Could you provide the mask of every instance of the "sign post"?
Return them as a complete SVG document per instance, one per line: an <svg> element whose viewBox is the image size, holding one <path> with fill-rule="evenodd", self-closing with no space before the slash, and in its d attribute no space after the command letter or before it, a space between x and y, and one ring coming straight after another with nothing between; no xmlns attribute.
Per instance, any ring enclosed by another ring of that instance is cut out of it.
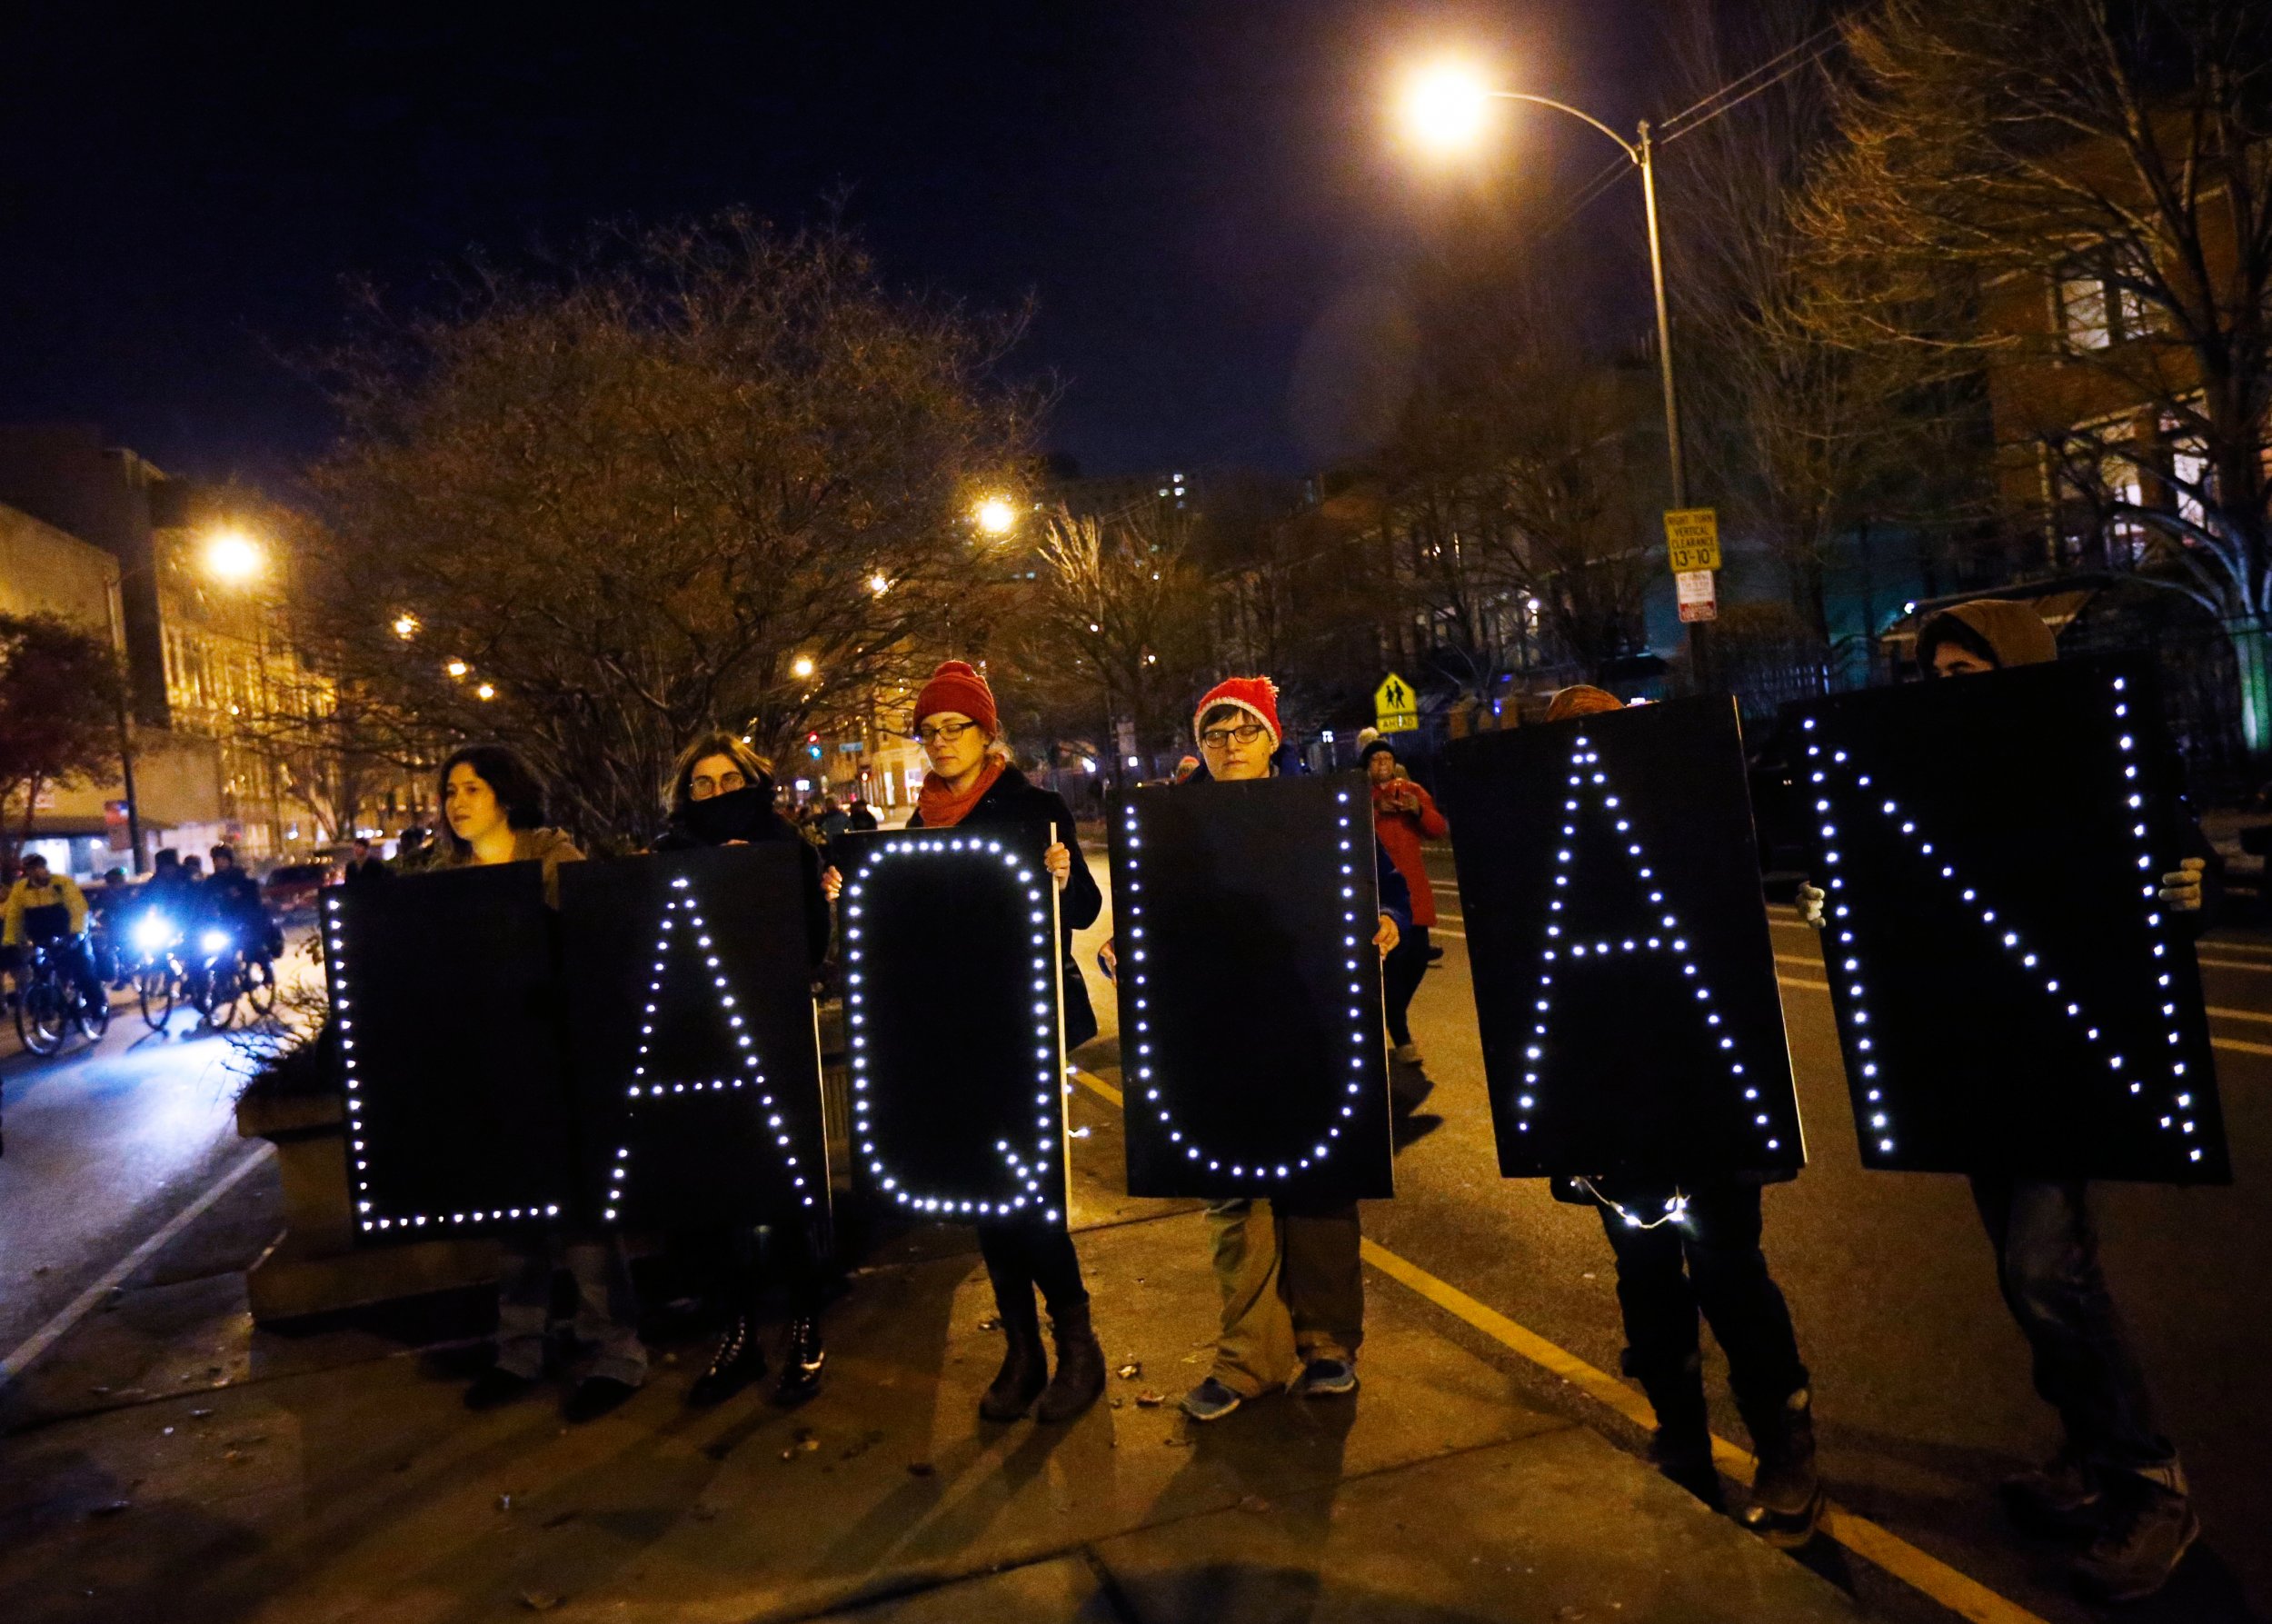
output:
<svg viewBox="0 0 2272 1624"><path fill-rule="evenodd" d="M1418 730L1417 697L1410 686L1400 676L1391 672L1378 688L1374 695L1377 730L1384 735Z"/></svg>

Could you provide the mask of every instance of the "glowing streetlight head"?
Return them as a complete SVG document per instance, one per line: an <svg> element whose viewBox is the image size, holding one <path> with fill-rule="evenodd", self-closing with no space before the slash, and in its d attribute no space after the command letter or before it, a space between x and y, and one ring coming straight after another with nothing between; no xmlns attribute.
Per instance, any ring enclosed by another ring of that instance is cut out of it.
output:
<svg viewBox="0 0 2272 1624"><path fill-rule="evenodd" d="M1445 154L1471 150L1485 134L1491 120L1493 96L1489 84L1475 68L1457 62L1439 62L1411 72L1406 82L1401 101L1402 125L1418 144L1430 151Z"/></svg>
<svg viewBox="0 0 2272 1624"><path fill-rule="evenodd" d="M233 584L249 581L260 573L264 563L263 553L259 544L238 530L223 530L210 537L203 553L205 570L217 579Z"/></svg>
<svg viewBox="0 0 2272 1624"><path fill-rule="evenodd" d="M1001 496L991 496L980 501L974 511L973 517L982 533L992 536L1005 535L1014 527L1017 518L1016 509L1007 498Z"/></svg>
<svg viewBox="0 0 2272 1624"><path fill-rule="evenodd" d="M392 625L394 635L404 641L409 641L415 637L421 627L421 623L414 615L404 613L395 618Z"/></svg>
<svg viewBox="0 0 2272 1624"><path fill-rule="evenodd" d="M815 663L810 656L800 655L792 662L792 670L793 676L802 679L809 679L814 674L816 668Z"/></svg>
<svg viewBox="0 0 2272 1624"><path fill-rule="evenodd" d="M452 659L445 663L445 671L452 679L462 680L469 673L470 668L467 663L461 659Z"/></svg>
<svg viewBox="0 0 2272 1624"><path fill-rule="evenodd" d="M486 701L493 700L497 692L493 684L484 682L478 685L474 692L480 700Z"/></svg>

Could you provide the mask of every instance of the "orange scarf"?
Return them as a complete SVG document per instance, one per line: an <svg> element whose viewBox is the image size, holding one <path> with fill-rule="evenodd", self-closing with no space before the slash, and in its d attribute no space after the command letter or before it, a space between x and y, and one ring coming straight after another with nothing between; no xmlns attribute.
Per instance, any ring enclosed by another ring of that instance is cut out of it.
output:
<svg viewBox="0 0 2272 1624"><path fill-rule="evenodd" d="M919 794L917 813L925 828L949 828L960 823L1001 776L1007 764L1005 758L991 757L971 787L959 794L935 772L927 773Z"/></svg>

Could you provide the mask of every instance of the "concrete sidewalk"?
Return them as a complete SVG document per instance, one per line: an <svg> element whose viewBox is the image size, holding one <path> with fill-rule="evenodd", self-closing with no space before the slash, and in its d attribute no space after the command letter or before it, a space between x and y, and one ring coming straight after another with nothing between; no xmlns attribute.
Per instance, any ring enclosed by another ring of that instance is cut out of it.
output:
<svg viewBox="0 0 2272 1624"><path fill-rule="evenodd" d="M528 1616L702 1624L815 1618L890 1620L1664 1620L1767 1624L1856 1618L1840 1591L1719 1519L1583 1426L1521 1401L1510 1375L1449 1337L1432 1307L1372 1274L1361 1392L1352 1400L1262 1400L1212 1428L1193 1428L1172 1401L1207 1370L1215 1307L1201 1216L1187 1204L1131 1201L1115 1190L1120 1149L1109 1111L1079 1099L1075 1215L1100 1331L1115 1371L1105 1402L1068 1428L982 1426L974 1404L1000 1354L984 1274L962 1231L921 1231L884 1247L830 1316L830 1385L802 1412L774 1410L759 1389L709 1412L681 1402L706 1344L666 1353L647 1390L611 1418L567 1429L553 1392L477 1416L413 1326L323 1328L287 1337L250 1329L239 1271L274 1230L269 1174L249 1179L55 1349L0 1405L0 1617L15 1621L267 1619L445 1624Z"/></svg>

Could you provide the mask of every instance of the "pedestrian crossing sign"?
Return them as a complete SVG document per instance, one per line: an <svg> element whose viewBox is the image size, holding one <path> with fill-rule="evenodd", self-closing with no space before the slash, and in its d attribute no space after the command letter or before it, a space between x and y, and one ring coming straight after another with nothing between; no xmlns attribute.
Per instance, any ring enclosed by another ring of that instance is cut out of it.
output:
<svg viewBox="0 0 2272 1624"><path fill-rule="evenodd" d="M1382 735L1418 730L1417 694L1401 677L1392 673L1389 674L1375 692L1376 727Z"/></svg>

